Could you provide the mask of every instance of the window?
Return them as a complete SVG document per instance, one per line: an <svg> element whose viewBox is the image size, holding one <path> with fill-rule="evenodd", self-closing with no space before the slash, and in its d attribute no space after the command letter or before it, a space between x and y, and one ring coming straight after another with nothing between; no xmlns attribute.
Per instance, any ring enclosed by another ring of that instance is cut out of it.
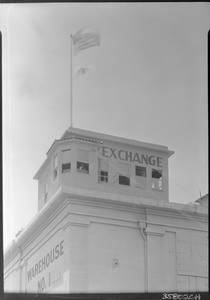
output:
<svg viewBox="0 0 210 300"><path fill-rule="evenodd" d="M126 176L122 175L119 175L119 184L126 185L130 185L130 178Z"/></svg>
<svg viewBox="0 0 210 300"><path fill-rule="evenodd" d="M89 164L88 163L78 162L77 163L77 171L83 173L87 173L88 175L89 171Z"/></svg>
<svg viewBox="0 0 210 300"><path fill-rule="evenodd" d="M71 165L70 160L71 160L70 156L71 152L71 149L65 149L67 150L62 150L62 173L69 172L71 169Z"/></svg>
<svg viewBox="0 0 210 300"><path fill-rule="evenodd" d="M152 169L152 188L155 189L162 190L162 183L163 179L162 174L162 170L160 170Z"/></svg>
<svg viewBox="0 0 210 300"><path fill-rule="evenodd" d="M58 158L57 154L54 158L53 165L54 163L53 168L53 178L55 179L57 177L58 169Z"/></svg>
<svg viewBox="0 0 210 300"><path fill-rule="evenodd" d="M89 162L88 164L89 158L89 152L87 150L79 149L77 151L77 171L81 173L85 173L88 174L89 172Z"/></svg>
<svg viewBox="0 0 210 300"><path fill-rule="evenodd" d="M135 176L136 174L135 183L136 187L140 188L145 189L147 185L146 172L146 167L139 166L135 166Z"/></svg>
<svg viewBox="0 0 210 300"><path fill-rule="evenodd" d="M48 198L48 193L49 185L47 181L44 185L44 203L46 203Z"/></svg>
<svg viewBox="0 0 210 300"><path fill-rule="evenodd" d="M108 161L105 159L99 158L99 182L108 182Z"/></svg>
<svg viewBox="0 0 210 300"><path fill-rule="evenodd" d="M136 176L146 177L146 167L136 166L135 168Z"/></svg>
<svg viewBox="0 0 210 300"><path fill-rule="evenodd" d="M130 165L126 163L121 163L120 161L119 166L119 184L126 185L130 185Z"/></svg>
<svg viewBox="0 0 210 300"><path fill-rule="evenodd" d="M63 164L62 165L62 173L63 173L67 172L71 170L71 163L65 163Z"/></svg>
<svg viewBox="0 0 210 300"><path fill-rule="evenodd" d="M100 181L103 182L108 182L108 172L106 171L100 171Z"/></svg>

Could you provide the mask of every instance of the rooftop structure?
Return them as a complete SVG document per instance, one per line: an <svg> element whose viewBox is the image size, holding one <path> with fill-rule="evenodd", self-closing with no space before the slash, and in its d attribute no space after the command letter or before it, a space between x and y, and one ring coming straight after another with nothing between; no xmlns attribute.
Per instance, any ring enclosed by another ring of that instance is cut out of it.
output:
<svg viewBox="0 0 210 300"><path fill-rule="evenodd" d="M157 201L169 201L168 182L168 159L174 152L163 146L97 133L69 127L59 140L55 140L47 153L47 158L34 177L39 182L39 195L38 204L39 211L60 187L67 188L71 187L84 188L90 190L136 196L143 199L154 199Z"/></svg>

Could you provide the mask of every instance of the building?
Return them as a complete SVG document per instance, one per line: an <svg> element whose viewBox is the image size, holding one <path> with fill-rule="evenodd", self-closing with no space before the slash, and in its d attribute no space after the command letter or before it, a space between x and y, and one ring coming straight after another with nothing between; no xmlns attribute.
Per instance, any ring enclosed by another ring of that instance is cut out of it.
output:
<svg viewBox="0 0 210 300"><path fill-rule="evenodd" d="M5 291L49 293L94 293L133 292L137 293L177 291L208 291L207 248L207 237L208 219L206 207L198 204L181 204L169 202L168 181L168 159L174 152L163 146L87 131L70 127L59 140L55 140L48 152L46 159L33 178L38 181L38 214L25 229L21 232L5 254Z"/></svg>

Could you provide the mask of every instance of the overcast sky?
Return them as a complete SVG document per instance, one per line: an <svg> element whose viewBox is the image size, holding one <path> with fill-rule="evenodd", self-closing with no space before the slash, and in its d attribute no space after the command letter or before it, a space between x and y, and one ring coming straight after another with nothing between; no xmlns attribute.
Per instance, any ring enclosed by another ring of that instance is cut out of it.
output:
<svg viewBox="0 0 210 300"><path fill-rule="evenodd" d="M207 191L207 34L210 27L210 7L208 3L183 3L102 3L18 4L0 4L0 26L3 36L3 111L4 217L4 247L21 228L26 226L37 213L38 184L33 177L45 159L46 153L55 139L59 139L70 124L70 36L82 28L90 27L100 31L101 45L80 52L74 59L75 68L90 66L90 72L74 80L73 103L73 126L79 128L167 146L176 153L169 159L169 194L171 202L187 203L198 199L200 191L203 196Z"/></svg>

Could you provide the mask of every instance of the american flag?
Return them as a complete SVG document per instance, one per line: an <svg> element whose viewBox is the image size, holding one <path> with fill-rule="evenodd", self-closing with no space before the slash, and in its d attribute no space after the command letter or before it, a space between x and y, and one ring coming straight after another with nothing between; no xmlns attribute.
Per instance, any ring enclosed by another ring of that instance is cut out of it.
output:
<svg viewBox="0 0 210 300"><path fill-rule="evenodd" d="M100 35L98 31L91 29L87 28L89 29L83 29L79 30L76 34L72 36L73 46L74 51L74 55L76 55L82 50L95 46L99 46L100 44Z"/></svg>

